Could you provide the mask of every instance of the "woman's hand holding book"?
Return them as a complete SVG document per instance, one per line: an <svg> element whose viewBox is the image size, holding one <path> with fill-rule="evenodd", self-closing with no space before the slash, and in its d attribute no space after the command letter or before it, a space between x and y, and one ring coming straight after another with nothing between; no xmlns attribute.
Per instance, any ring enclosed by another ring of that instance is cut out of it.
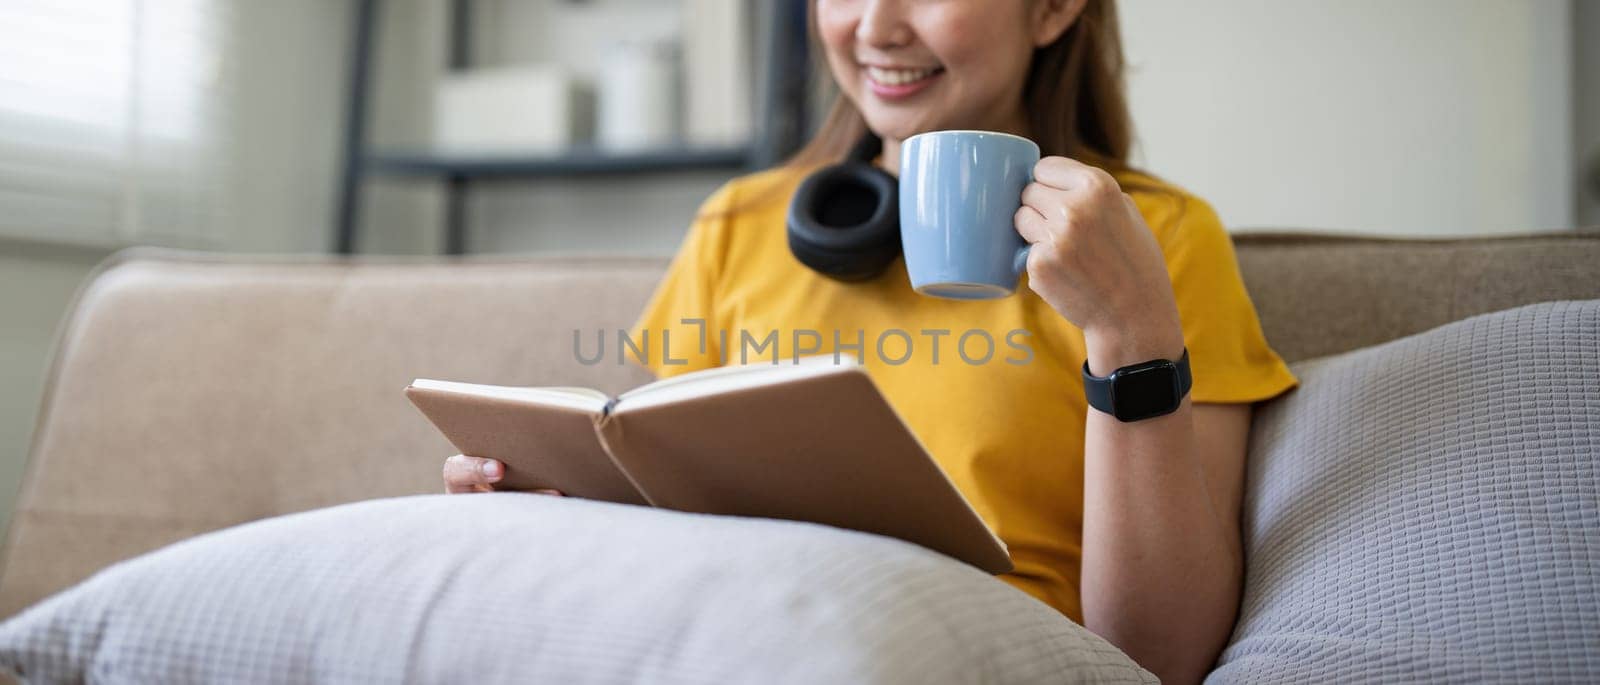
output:
<svg viewBox="0 0 1600 685"><path fill-rule="evenodd" d="M505 466L499 460L455 454L445 460L443 471L446 493L451 494L490 492L495 490L494 484L502 479L505 473ZM535 489L534 493L561 496L562 492L552 489Z"/></svg>

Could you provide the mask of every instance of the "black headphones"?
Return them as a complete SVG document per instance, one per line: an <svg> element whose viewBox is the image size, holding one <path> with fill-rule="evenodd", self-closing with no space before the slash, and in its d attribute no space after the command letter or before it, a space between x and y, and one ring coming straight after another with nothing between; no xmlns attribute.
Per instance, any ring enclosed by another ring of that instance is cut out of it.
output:
<svg viewBox="0 0 1600 685"><path fill-rule="evenodd" d="M898 181L894 176L874 165L871 161L883 151L881 138L869 131L853 146L844 162L824 168L810 175L801 183L791 201L787 216L787 232L790 250L799 261L821 274L845 282L866 281L882 273L900 254L902 247L899 224Z"/></svg>

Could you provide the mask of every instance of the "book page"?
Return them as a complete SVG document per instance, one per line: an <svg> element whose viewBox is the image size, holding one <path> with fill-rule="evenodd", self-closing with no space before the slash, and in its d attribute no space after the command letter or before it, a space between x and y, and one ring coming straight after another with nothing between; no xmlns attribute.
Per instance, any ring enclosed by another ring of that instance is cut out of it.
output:
<svg viewBox="0 0 1600 685"><path fill-rule="evenodd" d="M782 360L777 364L759 362L706 369L656 381L625 392L618 396L617 410L645 408L693 398L786 382L828 374L854 370L861 367L859 360L851 354L840 354L837 365L832 353L799 357L798 364L794 359Z"/></svg>
<svg viewBox="0 0 1600 685"><path fill-rule="evenodd" d="M600 411L611 398L606 394L594 389L574 387L520 387L491 385L418 378L411 385L418 388L548 405L554 405L586 411Z"/></svg>

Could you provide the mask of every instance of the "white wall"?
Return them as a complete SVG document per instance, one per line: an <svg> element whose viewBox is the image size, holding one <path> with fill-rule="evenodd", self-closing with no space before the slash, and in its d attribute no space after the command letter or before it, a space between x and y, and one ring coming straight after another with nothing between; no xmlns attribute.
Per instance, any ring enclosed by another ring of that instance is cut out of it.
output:
<svg viewBox="0 0 1600 685"><path fill-rule="evenodd" d="M1296 227L1408 233L1483 233L1570 228L1574 223L1571 1L1560 0L1125 0L1121 5L1134 113L1146 166L1208 198L1232 227Z"/></svg>
<svg viewBox="0 0 1600 685"><path fill-rule="evenodd" d="M223 249L248 252L321 252L332 248L330 229L343 130L343 84L352 12L346 3L320 0L281 0L274 2L235 2L233 8L238 17L238 52L228 57L239 61L238 82L233 89L236 94L233 153L238 176L231 184L231 229Z"/></svg>
<svg viewBox="0 0 1600 685"><path fill-rule="evenodd" d="M25 459L44 384L48 354L54 339L56 328L68 302L87 273L108 252L89 248L52 246L0 239L0 532L9 519L26 463Z"/></svg>

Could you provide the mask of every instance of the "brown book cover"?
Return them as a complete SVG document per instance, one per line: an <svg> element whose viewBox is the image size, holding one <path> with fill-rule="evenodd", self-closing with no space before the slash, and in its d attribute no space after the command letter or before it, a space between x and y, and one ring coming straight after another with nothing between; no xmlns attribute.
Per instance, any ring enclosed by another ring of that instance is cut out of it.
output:
<svg viewBox="0 0 1600 685"><path fill-rule="evenodd" d="M648 384L611 399L598 391L576 388L517 388L416 379L405 394L463 454L498 459L506 464L506 476L496 487L507 489L555 488L573 496L702 513L800 520L896 537L957 558L993 574L1013 570L1004 544L992 533L881 394L863 368L848 356L819 355L794 364L752 364L693 372Z"/></svg>

